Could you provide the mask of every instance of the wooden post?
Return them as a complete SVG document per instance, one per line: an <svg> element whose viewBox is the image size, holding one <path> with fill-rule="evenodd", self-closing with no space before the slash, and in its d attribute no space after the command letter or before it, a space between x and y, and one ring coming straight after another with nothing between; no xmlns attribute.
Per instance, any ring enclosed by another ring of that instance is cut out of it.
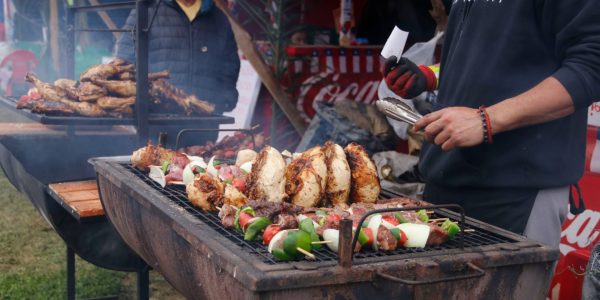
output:
<svg viewBox="0 0 600 300"><path fill-rule="evenodd" d="M340 222L339 238L338 253L338 265L344 268L350 268L352 265L352 258L353 254L352 243L352 220L346 219L342 219Z"/></svg>
<svg viewBox="0 0 600 300"><path fill-rule="evenodd" d="M49 30L50 44L52 64L58 75L59 73L60 66L59 43L59 36L60 32L58 18L58 0L50 0L49 6L50 10L49 15L50 26Z"/></svg>

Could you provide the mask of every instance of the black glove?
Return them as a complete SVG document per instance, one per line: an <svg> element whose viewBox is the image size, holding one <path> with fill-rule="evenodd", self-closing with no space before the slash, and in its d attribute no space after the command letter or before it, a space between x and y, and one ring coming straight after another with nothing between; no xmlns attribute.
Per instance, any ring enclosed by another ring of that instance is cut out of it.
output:
<svg viewBox="0 0 600 300"><path fill-rule="evenodd" d="M388 88L396 94L405 99L412 99L426 91L433 91L436 87L437 83L437 79L434 72L426 66L417 66L411 61L405 58L401 58L398 62L396 56L392 56L385 60L384 77Z"/></svg>

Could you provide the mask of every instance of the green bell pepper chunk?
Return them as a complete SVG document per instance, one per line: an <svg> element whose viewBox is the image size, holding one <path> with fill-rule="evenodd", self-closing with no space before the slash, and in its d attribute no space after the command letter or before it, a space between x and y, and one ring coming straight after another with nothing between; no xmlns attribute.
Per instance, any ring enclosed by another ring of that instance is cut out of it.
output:
<svg viewBox="0 0 600 300"><path fill-rule="evenodd" d="M293 257L289 256L283 249L276 248L272 250L272 255L279 260L284 261L288 261L293 260Z"/></svg>
<svg viewBox="0 0 600 300"><path fill-rule="evenodd" d="M271 221L266 217L260 217L251 224L248 227L244 235L244 240L249 241L254 240L267 226L271 224Z"/></svg>
<svg viewBox="0 0 600 300"><path fill-rule="evenodd" d="M395 212L397 213L394 213L395 218L402 224L403 223L409 223L408 220L406 220L399 212Z"/></svg>
<svg viewBox="0 0 600 300"><path fill-rule="evenodd" d="M320 241L319 237L315 230L313 222L314 221L310 218L306 218L299 223L299 229L309 234L311 239L311 242L316 242ZM311 245L313 249L318 249L322 247L322 245L318 244L313 244L315 245Z"/></svg>
<svg viewBox="0 0 600 300"><path fill-rule="evenodd" d="M323 211L317 210L315 213L316 215L321 216L327 216L327 213Z"/></svg>
<svg viewBox="0 0 600 300"><path fill-rule="evenodd" d="M443 229L447 232L450 239L454 238L457 233L460 232L460 228L457 223L452 221L448 219L441 225L442 229Z"/></svg>
<svg viewBox="0 0 600 300"><path fill-rule="evenodd" d="M364 232L362 228L361 229L359 232L358 239L358 241L362 247L363 246L369 241L369 236Z"/></svg>
<svg viewBox="0 0 600 300"><path fill-rule="evenodd" d="M288 256L295 258L301 255L303 255L296 249L300 248L306 251L311 251L311 238L309 234L301 230L296 231L291 231L285 238L283 244L283 249Z"/></svg>
<svg viewBox="0 0 600 300"><path fill-rule="evenodd" d="M161 171L164 173L162 174L166 174L168 170L171 163L171 161L170 160L167 160L163 161L163 162L161 166Z"/></svg>
<svg viewBox="0 0 600 300"><path fill-rule="evenodd" d="M420 220L425 223L427 223L429 220L429 216L427 214L426 210L422 209L418 211L417 210L417 215Z"/></svg>

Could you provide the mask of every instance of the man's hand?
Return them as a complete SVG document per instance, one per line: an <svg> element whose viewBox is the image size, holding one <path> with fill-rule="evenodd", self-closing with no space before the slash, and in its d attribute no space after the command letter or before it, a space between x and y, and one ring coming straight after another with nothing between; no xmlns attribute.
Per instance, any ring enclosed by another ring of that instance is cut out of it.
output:
<svg viewBox="0 0 600 300"><path fill-rule="evenodd" d="M437 80L435 74L432 70L425 66L417 66L411 61L405 58L401 58L398 62L396 56L390 56L385 63L385 67L383 72L387 86L391 90L396 94L405 99L411 99L416 97L426 91L431 91L435 89L437 84Z"/></svg>
<svg viewBox="0 0 600 300"><path fill-rule="evenodd" d="M425 134L426 139L430 142L440 146L445 152L458 147L466 147L478 145L483 142L483 126L479 110L466 107L450 107L428 114L416 122L414 129L416 131L423 129Z"/></svg>

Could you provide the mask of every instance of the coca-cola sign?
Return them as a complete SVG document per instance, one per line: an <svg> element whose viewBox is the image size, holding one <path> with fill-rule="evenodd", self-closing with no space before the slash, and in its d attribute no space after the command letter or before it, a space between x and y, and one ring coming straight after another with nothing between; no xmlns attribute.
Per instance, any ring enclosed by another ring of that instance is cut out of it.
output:
<svg viewBox="0 0 600 300"><path fill-rule="evenodd" d="M289 47L287 52L289 57L287 79L283 82L291 92L295 99L297 108L302 117L308 122L315 114L315 101L323 101L331 103L341 100L357 101L371 104L376 100L378 87L382 77L379 71L380 59L379 55L381 48L374 47L339 48L333 47Z"/></svg>

